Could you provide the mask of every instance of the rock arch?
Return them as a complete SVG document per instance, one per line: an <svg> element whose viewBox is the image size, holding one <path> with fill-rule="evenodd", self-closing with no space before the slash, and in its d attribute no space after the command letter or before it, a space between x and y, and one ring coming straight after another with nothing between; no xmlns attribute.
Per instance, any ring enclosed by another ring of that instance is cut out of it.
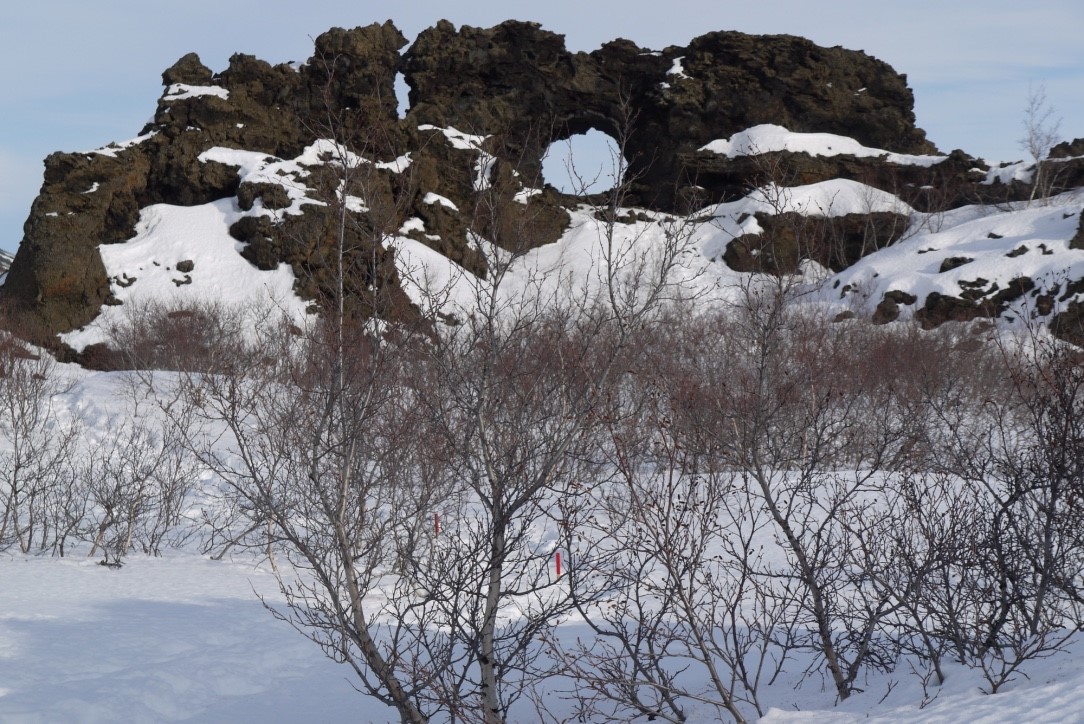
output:
<svg viewBox="0 0 1084 724"><path fill-rule="evenodd" d="M869 146L907 153L928 153L934 149L914 123L913 96L904 78L884 63L861 52L822 47L794 36L751 36L734 32L713 32L695 39L687 46L648 51L627 40L615 40L590 53L567 51L562 37L533 23L509 21L492 28L456 27L444 20L421 34L403 58L403 68L410 90L410 122L454 127L500 137L504 155L533 172L542 152L553 142L593 129L624 140L631 172L640 179L635 196L642 205L673 211L683 187L695 184L697 149L710 142L761 123L776 123L797 131L821 131L850 136Z"/></svg>
<svg viewBox="0 0 1084 724"><path fill-rule="evenodd" d="M594 128L623 142L630 173L637 179L625 203L666 211L684 211L692 188L702 203L721 199L741 188L747 176L739 162L697 151L705 144L761 123L776 123L797 131L825 131L849 136L866 145L907 154L934 151L914 122L913 97L902 75L862 52L820 47L802 38L717 32L656 52L619 38L589 53L568 51L563 37L529 22L509 21L488 29L440 23L421 33L405 54L406 37L390 22L347 30L335 28L316 38L313 58L301 65L267 63L247 55L233 55L228 68L215 74L190 53L163 74L164 92L153 121L140 131L140 142L98 153L54 154L46 160L45 183L25 226L25 235L0 294L26 311L45 337L87 324L110 299L110 288L97 246L131 238L141 209L152 203L193 205L238 194L236 168L199 160L202 153L219 145L291 159L319 136L329 114L340 119L336 137L384 160L411 154L413 187L397 192L415 196L403 212L423 219L437 232L437 251L468 263L465 230L472 220L442 214L422 201L432 191L468 209L475 186L459 152L423 128L429 125L488 136L485 153L497 156L504 179L535 176L548 145ZM532 198L532 244L555 240L568 221L558 193ZM250 247L263 264L286 260L271 230L253 237L267 248ZM400 119L394 86L400 72L409 88L409 111ZM173 84L217 87L215 93L171 93ZM963 157L958 165L966 172L972 160Z"/></svg>

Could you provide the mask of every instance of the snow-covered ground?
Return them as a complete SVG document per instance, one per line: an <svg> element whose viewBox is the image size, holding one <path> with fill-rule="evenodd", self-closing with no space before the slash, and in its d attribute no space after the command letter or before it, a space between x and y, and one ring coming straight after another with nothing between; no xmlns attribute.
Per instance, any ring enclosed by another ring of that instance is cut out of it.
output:
<svg viewBox="0 0 1084 724"><path fill-rule="evenodd" d="M159 721L262 722L379 720L383 707L358 695L349 684L349 671L324 658L318 649L287 626L275 621L259 602L257 594L267 595L269 604L279 602L274 576L251 563L218 562L183 552L158 559L135 557L116 571L82 557L66 559L7 557L0 559L0 722L155 722Z"/></svg>
<svg viewBox="0 0 1084 724"><path fill-rule="evenodd" d="M268 564L243 552L219 562L188 546L156 558L130 556L119 570L101 566L81 553L64 559L7 555L0 557L0 722L204 721L208 722L397 721L392 711L352 688L353 672L328 660L319 649L260 605L284 603ZM673 293L711 305L731 300L743 278L720 260L732 239L760 231L754 214L794 211L815 217L888 210L910 216L911 226L903 241L874 253L839 274L812 268L803 303L869 313L887 291L906 291L922 300L931 292L960 295L961 283L980 279L1003 288L1016 277L1029 276L1043 289L1084 276L1084 251L1068 248L1084 207L1084 196L1071 194L1034 206L968 207L937 215L918 214L896 196L850 181L835 181L789 189L761 188L742 200L705 209L689 221L652 213L607 228L587 206L573 212L570 229L560 241L515 259L496 293L502 306L593 293L603 281L648 268L669 242L677 255L671 280ZM158 205L143 210L135 239L101 249L115 297L126 304L105 307L97 321L64 339L77 348L105 339L111 324L123 324L128 311L156 301L171 305L210 297L226 303L272 305L291 315L302 316L305 304L293 295L291 269L259 272L243 259L227 228L244 213L296 213L307 202L304 166L330 150L317 144L292 161L218 148L207 157L238 166L240 177L255 181L281 180L293 205L280 212L259 208L243 213L233 199L189 208ZM982 694L982 675L966 668L950 669L944 686L926 688L905 663L890 675L874 675L860 683L863 692L839 704L828 676L791 677L765 694L768 722L923 722L1084 721L1084 644L1076 640L1062 653L1026 664L1021 675L995 695ZM394 248L406 291L421 307L440 304L444 311L465 313L487 285L406 233L423 230L412 219L389 245ZM79 383L63 403L83 421L88 440L106 440L124 409L121 376L72 371ZM707 150L729 155L780 149L817 153L884 154L834 135L798 134L766 125L708 145ZM481 140L449 129L438 129L456 149L479 154L475 183L486 186L489 159L480 151ZM554 711L561 712L562 682L555 680L547 698ZM689 721L715 722L716 709L693 708ZM937 157L888 157L892 163L933 164ZM525 704L511 715L513 721L534 721L538 715ZM477 237L475 247L496 260L503 252ZM585 635L582 623L565 621L562 636ZM941 273L942 262L955 256L971 260ZM425 200L455 211L452 202L432 193ZM175 94L211 92L215 89L178 88ZM405 158L390 162L398 172L411 162ZM1075 297L1056 299L1055 312ZM795 660L791 670L800 672L807 662Z"/></svg>
<svg viewBox="0 0 1084 724"><path fill-rule="evenodd" d="M282 604L274 578L266 567L249 561L214 561L191 553L175 552L158 559L133 556L117 571L83 558L58 559L11 556L0 558L0 722L277 722L324 721L397 722L391 710L351 688L352 671L325 658L318 648L263 608L256 596L262 594L270 605ZM1078 640L1067 652L1027 665L1024 676L995 695L983 694L981 674L963 668L949 669L947 682L924 693L918 677L904 671L866 681L865 692L836 707L830 684L814 677L797 690L775 694L764 722L985 722L1084 722L1084 644ZM704 711L689 718L694 722L715 722L715 715ZM512 721L533 721L532 711L522 708Z"/></svg>
<svg viewBox="0 0 1084 724"><path fill-rule="evenodd" d="M314 645L260 604L283 607L284 601L268 562L243 551L219 561L200 554L189 544L155 558L132 554L119 569L102 566L82 549L61 558L0 555L0 722L259 722L330 721L397 722L394 712L352 688L353 671L332 662ZM1084 641L1076 640L1063 652L1027 663L1015 679L994 696L981 692L986 684L978 670L949 665L945 685L924 688L919 676L905 661L891 674L867 675L858 683L863 692L839 704L829 677L822 671L803 678L808 654L794 653L783 677L762 691L766 722L979 722L1084 720L1079 704L1084 692ZM92 373L65 366L76 385L56 401L86 425L88 438L107 438L128 405L125 398L128 381L124 373ZM550 712L572 712L567 680L556 678L543 691ZM558 627L558 638L570 641L592 635L582 622L571 616ZM689 722L717 722L718 711L707 705L688 702ZM509 717L515 723L539 720L530 703L520 702Z"/></svg>

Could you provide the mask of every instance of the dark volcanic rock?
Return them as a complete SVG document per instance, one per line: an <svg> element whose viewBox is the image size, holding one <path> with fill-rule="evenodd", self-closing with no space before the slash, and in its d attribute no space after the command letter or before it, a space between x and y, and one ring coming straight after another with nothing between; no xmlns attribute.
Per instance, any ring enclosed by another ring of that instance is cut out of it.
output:
<svg viewBox="0 0 1084 724"><path fill-rule="evenodd" d="M284 209L291 199L274 183L240 183L236 167L199 158L209 149L225 146L292 160L316 139L333 137L372 161L409 157L409 173L372 170L368 212L354 219L348 289L360 299L380 288L396 314L409 307L381 238L416 217L426 228L410 235L480 275L487 270L466 239L471 229L510 249L554 242L567 227L566 198L549 189L523 204L512 197L525 187L542 188L541 158L551 143L594 128L621 140L635 182L625 203L671 212L743 194L759 177L757 161L700 152L703 145L761 123L775 123L796 131L838 133L895 153L929 153L935 150L914 122L913 97L904 77L865 53L818 46L803 38L714 32L656 53L618 39L590 53L569 53L562 37L531 23L510 21L489 29L455 26L443 21L421 34L404 56L405 36L390 22L349 30L335 28L316 38L313 58L301 65L274 65L244 54L233 55L226 70L214 74L194 53L183 57L161 75L166 89L139 142L111 152L55 154L47 159L45 183L25 226L24 239L0 295L13 301L51 335L87 324L105 303L115 303L96 247L131 238L141 208L158 203L192 205L236 197L240 210ZM790 269L804 256L837 270L897 237L901 218L887 213L829 220L821 237L798 248L791 218L764 218L765 236L735 241L729 261L737 268ZM916 208L945 207L975 197L974 159L959 151L931 168L890 165L873 158L787 156L798 184L843 176L895 191ZM263 269L290 262L298 275L298 292L320 302L331 293L332 210L312 204L277 223L250 214L233 225L232 236L247 243L244 256ZM401 71L410 89L410 111L400 120L393 82ZM489 190L479 191L474 170L483 153L492 155ZM453 143L440 128L488 137L472 146ZM332 179L315 172L310 186L323 198L333 197ZM430 193L446 198L452 205L428 203ZM950 189L925 202L931 188Z"/></svg>
<svg viewBox="0 0 1084 724"><path fill-rule="evenodd" d="M1074 301L1069 303L1064 311L1054 317L1049 326L1054 335L1075 345L1084 348L1084 303Z"/></svg>
<svg viewBox="0 0 1084 724"><path fill-rule="evenodd" d="M491 29L461 28L442 22L421 34L404 57L404 69L410 89L411 118L419 122L499 136L508 157L516 159L528 179L537 174L540 156L550 143L593 128L623 140L631 171L639 180L635 202L644 206L673 209L683 186L704 185L690 159L705 144L762 123L775 123L796 131L822 131L850 136L869 146L907 153L929 153L935 149L914 124L913 97L905 79L882 62L859 52L820 47L802 38L787 36L752 36L734 32L714 32L695 39L686 47L670 47L658 54L621 39L588 54L567 52L562 38L533 24L509 21Z"/></svg>
<svg viewBox="0 0 1084 724"><path fill-rule="evenodd" d="M195 86L207 86L213 84L213 72L203 64L196 53L189 53L184 56L162 74L162 82L165 87L175 84L183 84Z"/></svg>
<svg viewBox="0 0 1084 724"><path fill-rule="evenodd" d="M885 294L875 310L871 321L875 324L886 324L896 320L900 314L900 304L911 305L917 301L917 297L909 293L898 290L891 290Z"/></svg>
<svg viewBox="0 0 1084 724"><path fill-rule="evenodd" d="M996 284L984 292L974 289L972 294L963 294L959 297L949 296L935 292L928 295L922 308L916 311L914 317L924 329L934 328L946 322L965 322L982 318L992 318L1003 314L1010 304L1036 288L1034 283L1029 277L1018 277L1010 282L1006 288L998 290ZM977 286L985 286L985 279L982 284Z"/></svg>
<svg viewBox="0 0 1084 724"><path fill-rule="evenodd" d="M145 192L149 165L146 158L121 152L115 157L99 154L52 154L45 161L45 180L42 191L32 206L30 217L24 226L24 236L1 292L5 298L15 299L23 310L33 310L36 324L53 333L78 327L94 317L109 293L105 270L97 250L98 244L119 241L132 236L139 214L141 195Z"/></svg>
<svg viewBox="0 0 1084 724"><path fill-rule="evenodd" d="M1048 155L1049 158L1068 158L1084 156L1084 138L1078 138L1071 141L1065 141L1054 146L1050 151Z"/></svg>
<svg viewBox="0 0 1084 724"><path fill-rule="evenodd" d="M777 215L756 214L756 218L763 231L758 234L747 234L731 241L722 258L733 270L744 272L792 273L797 271L801 260L812 260L834 271L841 271L869 253L891 245L901 237L908 225L908 216L885 212L865 214L848 214L836 217L814 217L789 212Z"/></svg>
<svg viewBox="0 0 1084 724"><path fill-rule="evenodd" d="M974 261L974 259L969 257L950 257L943 260L941 265L939 268L939 273L943 273L959 267Z"/></svg>
<svg viewBox="0 0 1084 724"><path fill-rule="evenodd" d="M1084 249L1084 213L1081 212L1078 223L1078 228L1075 234L1069 242L1069 248L1074 249Z"/></svg>

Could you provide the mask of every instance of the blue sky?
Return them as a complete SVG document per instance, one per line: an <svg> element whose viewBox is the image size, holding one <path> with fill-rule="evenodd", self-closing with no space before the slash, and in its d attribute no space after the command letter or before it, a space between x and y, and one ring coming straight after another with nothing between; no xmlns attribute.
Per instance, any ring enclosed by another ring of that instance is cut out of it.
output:
<svg viewBox="0 0 1084 724"><path fill-rule="evenodd" d="M312 38L332 26L352 27L392 19L410 38L442 17L460 25L490 26L508 18L539 21L546 28L565 35L570 50L591 50L608 40L623 36L651 49L683 44L697 35L714 30L803 35L823 45L865 50L906 74L915 93L918 124L942 150L960 149L994 160L1019 159L1022 113L1030 87L1044 85L1065 138L1084 137L1084 4L1077 0L959 0L857 1L758 0L738 3L727 0L667 0L655 3L567 0L454 3L419 0L399 4L309 0L304 2L191 0L181 3L149 3L144 0L40 0L6 6L0 30L0 119L0 249L14 250L22 237L22 225L41 182L42 160L49 152L85 150L134 137L155 109L162 71L185 53L195 50L212 70L222 70L233 52L250 53L271 62L307 59Z"/></svg>

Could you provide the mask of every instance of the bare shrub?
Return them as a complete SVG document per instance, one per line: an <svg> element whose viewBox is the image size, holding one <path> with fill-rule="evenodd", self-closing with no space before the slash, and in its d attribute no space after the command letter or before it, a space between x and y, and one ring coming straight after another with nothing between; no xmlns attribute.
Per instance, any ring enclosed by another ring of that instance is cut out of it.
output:
<svg viewBox="0 0 1084 724"><path fill-rule="evenodd" d="M274 309L259 311L240 306L231 308L220 302L198 300L172 306L162 302L150 302L131 306L124 322L109 330L109 346L119 354L123 367L138 370L174 370L188 372L214 373L228 369L243 352L243 347L260 325L270 323Z"/></svg>
<svg viewBox="0 0 1084 724"><path fill-rule="evenodd" d="M1022 125L1024 134L1019 140L1020 147L1028 154L1028 159L1033 163L1033 173L1029 203L1039 199L1049 198L1054 195L1060 170L1058 162L1049 159L1050 150L1060 141L1060 131L1061 119L1057 117L1055 109L1048 103L1045 86L1030 87L1024 110Z"/></svg>
<svg viewBox="0 0 1084 724"><path fill-rule="evenodd" d="M967 556L953 562L952 584L960 604L954 612L952 644L959 659L984 670L991 694L1013 678L1027 661L1055 653L1084 621L1084 601L1075 572L1084 564L1083 520L1079 510L1080 482L1084 469L1084 430L1081 426L1084 400L1084 379L1078 351L1064 343L1037 333L1025 344L1003 343L1000 348L1003 369L1001 393L985 398L978 421L967 436L955 435L946 455L952 470L968 486L976 491L981 513L971 532L972 546Z"/></svg>
<svg viewBox="0 0 1084 724"><path fill-rule="evenodd" d="M407 464L413 458L411 397L403 395L393 352L371 330L319 325L300 337L283 328L226 373L184 376L183 387L190 406L177 409L196 418L187 443L191 452L220 482L220 517L213 519L215 534L229 546L253 546L285 557L291 567L277 569L288 608L273 611L319 645L331 657L353 667L364 690L418 722L424 720L418 693L429 683L413 666L420 663L407 654L414 644L410 622L395 615L401 597L411 597L411 586L395 573L397 561L421 543L414 534L416 521L431 518L436 491ZM389 582L395 593L384 607L366 597Z"/></svg>
<svg viewBox="0 0 1084 724"><path fill-rule="evenodd" d="M23 554L33 551L64 553L69 537L81 521L84 503L75 492L75 451L80 429L77 421L62 412L61 398L72 386L51 356L43 351L32 349L1 331L2 339L0 346L0 548L16 545Z"/></svg>
<svg viewBox="0 0 1084 724"><path fill-rule="evenodd" d="M786 658L786 647L778 648L774 637L786 627L790 603L784 596L766 598L763 582L758 579L768 518L741 486L734 473L678 419L690 394L698 395L697 382L681 353L667 348L674 338L655 327L643 334L651 341L634 349L641 360L613 392L604 416L607 433L598 443L610 476L576 488L574 497L563 506L567 549L574 555L567 582L577 610L594 635L573 645L555 645L576 683L574 696L580 716L594 720L626 721L636 716L684 722L690 703L714 706L720 714L740 722L764 713L759 688L778 674Z"/></svg>
<svg viewBox="0 0 1084 724"><path fill-rule="evenodd" d="M185 514L197 477L197 470L174 425L159 426L140 416L137 405L126 410L126 419L111 427L109 436L87 451L85 463L80 471L80 486L84 488L88 504L84 523L85 535L91 542L89 558L102 551L104 565L118 566L134 548L145 554L159 556L164 545L178 545L186 541L192 533Z"/></svg>

